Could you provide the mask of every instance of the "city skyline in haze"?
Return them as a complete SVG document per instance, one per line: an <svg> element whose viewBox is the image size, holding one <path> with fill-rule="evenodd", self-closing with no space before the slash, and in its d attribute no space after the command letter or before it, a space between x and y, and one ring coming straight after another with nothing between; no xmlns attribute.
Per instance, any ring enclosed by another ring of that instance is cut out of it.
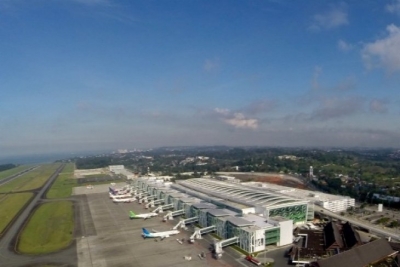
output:
<svg viewBox="0 0 400 267"><path fill-rule="evenodd" d="M261 1L185 1L49 0L0 0L0 150L2 156L27 154L158 147L163 146L198 146L223 145L232 146L399 147L400 125L397 121L400 113L400 0L376 1L311 1L303 2L279 0Z"/></svg>

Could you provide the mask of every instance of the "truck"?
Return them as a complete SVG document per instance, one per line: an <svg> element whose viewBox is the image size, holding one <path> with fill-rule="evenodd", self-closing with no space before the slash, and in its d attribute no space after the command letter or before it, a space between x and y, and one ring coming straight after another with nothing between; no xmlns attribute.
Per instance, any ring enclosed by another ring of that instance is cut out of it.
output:
<svg viewBox="0 0 400 267"><path fill-rule="evenodd" d="M252 256L251 255L247 255L245 258L245 259L254 264L258 266L262 265L261 264L261 262Z"/></svg>

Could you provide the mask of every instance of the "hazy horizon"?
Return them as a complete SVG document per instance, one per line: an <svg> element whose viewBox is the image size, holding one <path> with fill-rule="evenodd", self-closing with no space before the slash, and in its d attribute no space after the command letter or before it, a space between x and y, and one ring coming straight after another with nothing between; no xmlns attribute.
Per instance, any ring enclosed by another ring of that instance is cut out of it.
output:
<svg viewBox="0 0 400 267"><path fill-rule="evenodd" d="M0 165L9 163L14 164L29 164L48 163L53 162L57 160L61 160L70 158L75 157L96 155L108 152L104 151L98 150L100 151L92 151L70 152L46 153L23 154L5 155L0 155ZM110 151L107 153L112 153Z"/></svg>
<svg viewBox="0 0 400 267"><path fill-rule="evenodd" d="M62 160L71 158L75 157L96 156L102 154L107 154L118 153L118 149L102 149L95 151L81 151L67 152L45 153L23 154L4 155L0 155L0 165L9 163L14 164L32 164L53 162L56 160ZM400 146L396 147L322 147L324 146L316 147L306 147L296 146L290 147L270 146L225 146L231 148L261 148L268 149L266 148L276 149L301 149L310 150L314 149L323 150L352 150L356 151L363 150L400 150ZM225 147L222 145L212 145L210 146L168 146L149 148L119 148L122 149L127 149L129 153L134 150L150 150L162 148L179 148L183 149L187 147L196 148L219 147Z"/></svg>
<svg viewBox="0 0 400 267"><path fill-rule="evenodd" d="M47 0L0 0L0 130L0 158L13 155L29 155L101 150L115 150L119 148L148 148L166 146L209 146L216 145L239 146L323 147L400 147L400 124L396 123L400 113L400 0L370 1L252 1L211 0L195 1Z"/></svg>

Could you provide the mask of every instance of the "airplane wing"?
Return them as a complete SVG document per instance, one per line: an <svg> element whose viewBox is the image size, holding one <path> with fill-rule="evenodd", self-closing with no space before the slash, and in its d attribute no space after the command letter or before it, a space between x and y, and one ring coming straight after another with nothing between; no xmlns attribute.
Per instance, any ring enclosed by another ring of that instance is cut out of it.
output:
<svg viewBox="0 0 400 267"><path fill-rule="evenodd" d="M169 234L164 235L160 236L161 241L162 240L169 237Z"/></svg>

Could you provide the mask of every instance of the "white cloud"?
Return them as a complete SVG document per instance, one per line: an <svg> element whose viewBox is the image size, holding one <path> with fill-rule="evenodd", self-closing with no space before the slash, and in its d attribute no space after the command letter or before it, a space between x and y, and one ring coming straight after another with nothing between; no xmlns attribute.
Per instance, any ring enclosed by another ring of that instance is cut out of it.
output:
<svg viewBox="0 0 400 267"><path fill-rule="evenodd" d="M387 4L385 7L386 11L390 12L391 13L395 13L399 15L400 15L400 0L396 0L398 1L395 1L391 4Z"/></svg>
<svg viewBox="0 0 400 267"><path fill-rule="evenodd" d="M346 5L342 4L343 5L336 6L332 6L327 12L314 15L313 17L313 21L311 25L310 29L318 30L323 29L331 29L339 27L345 25L349 24L348 19L348 17Z"/></svg>
<svg viewBox="0 0 400 267"><path fill-rule="evenodd" d="M254 130L258 128L258 119L251 118L247 118L243 113L237 112L233 113L227 109L215 108L214 111L219 115L220 115L222 121L227 124L236 127L234 128L238 128L253 129Z"/></svg>
<svg viewBox="0 0 400 267"><path fill-rule="evenodd" d="M331 119L346 117L353 115L363 110L365 100L363 98L355 96L354 97L348 96L343 97L325 97L320 99L317 108L311 113L310 118L312 120L318 120L325 121Z"/></svg>
<svg viewBox="0 0 400 267"><path fill-rule="evenodd" d="M370 69L376 67L382 67L386 69L390 72L400 71L400 28L393 24L387 26L386 31L387 29L388 35L381 39L376 40L375 42L366 44L362 50L362 57L364 61L366 67Z"/></svg>
<svg viewBox="0 0 400 267"><path fill-rule="evenodd" d="M341 51L345 51L345 52L349 51L353 49L353 45L348 43L343 40L339 40L338 43L338 47Z"/></svg>
<svg viewBox="0 0 400 267"><path fill-rule="evenodd" d="M257 129L258 127L258 120L256 119L247 118L241 113L234 113L232 118L223 120L227 123L237 128L244 128Z"/></svg>
<svg viewBox="0 0 400 267"><path fill-rule="evenodd" d="M312 81L312 87L315 91L316 90L320 89L319 78L322 72L322 67L318 66L317 65L314 69Z"/></svg>
<svg viewBox="0 0 400 267"><path fill-rule="evenodd" d="M311 89L314 90L313 93L320 93L330 91L334 92L335 91L348 91L352 90L357 87L356 86L357 83L355 77L350 75L346 77L342 80L335 84L323 84L325 83L320 81L320 80L323 68L317 65L314 69L311 82Z"/></svg>
<svg viewBox="0 0 400 267"><path fill-rule="evenodd" d="M219 114L227 116L227 114L228 116L230 112L229 109L215 108L214 111Z"/></svg>

